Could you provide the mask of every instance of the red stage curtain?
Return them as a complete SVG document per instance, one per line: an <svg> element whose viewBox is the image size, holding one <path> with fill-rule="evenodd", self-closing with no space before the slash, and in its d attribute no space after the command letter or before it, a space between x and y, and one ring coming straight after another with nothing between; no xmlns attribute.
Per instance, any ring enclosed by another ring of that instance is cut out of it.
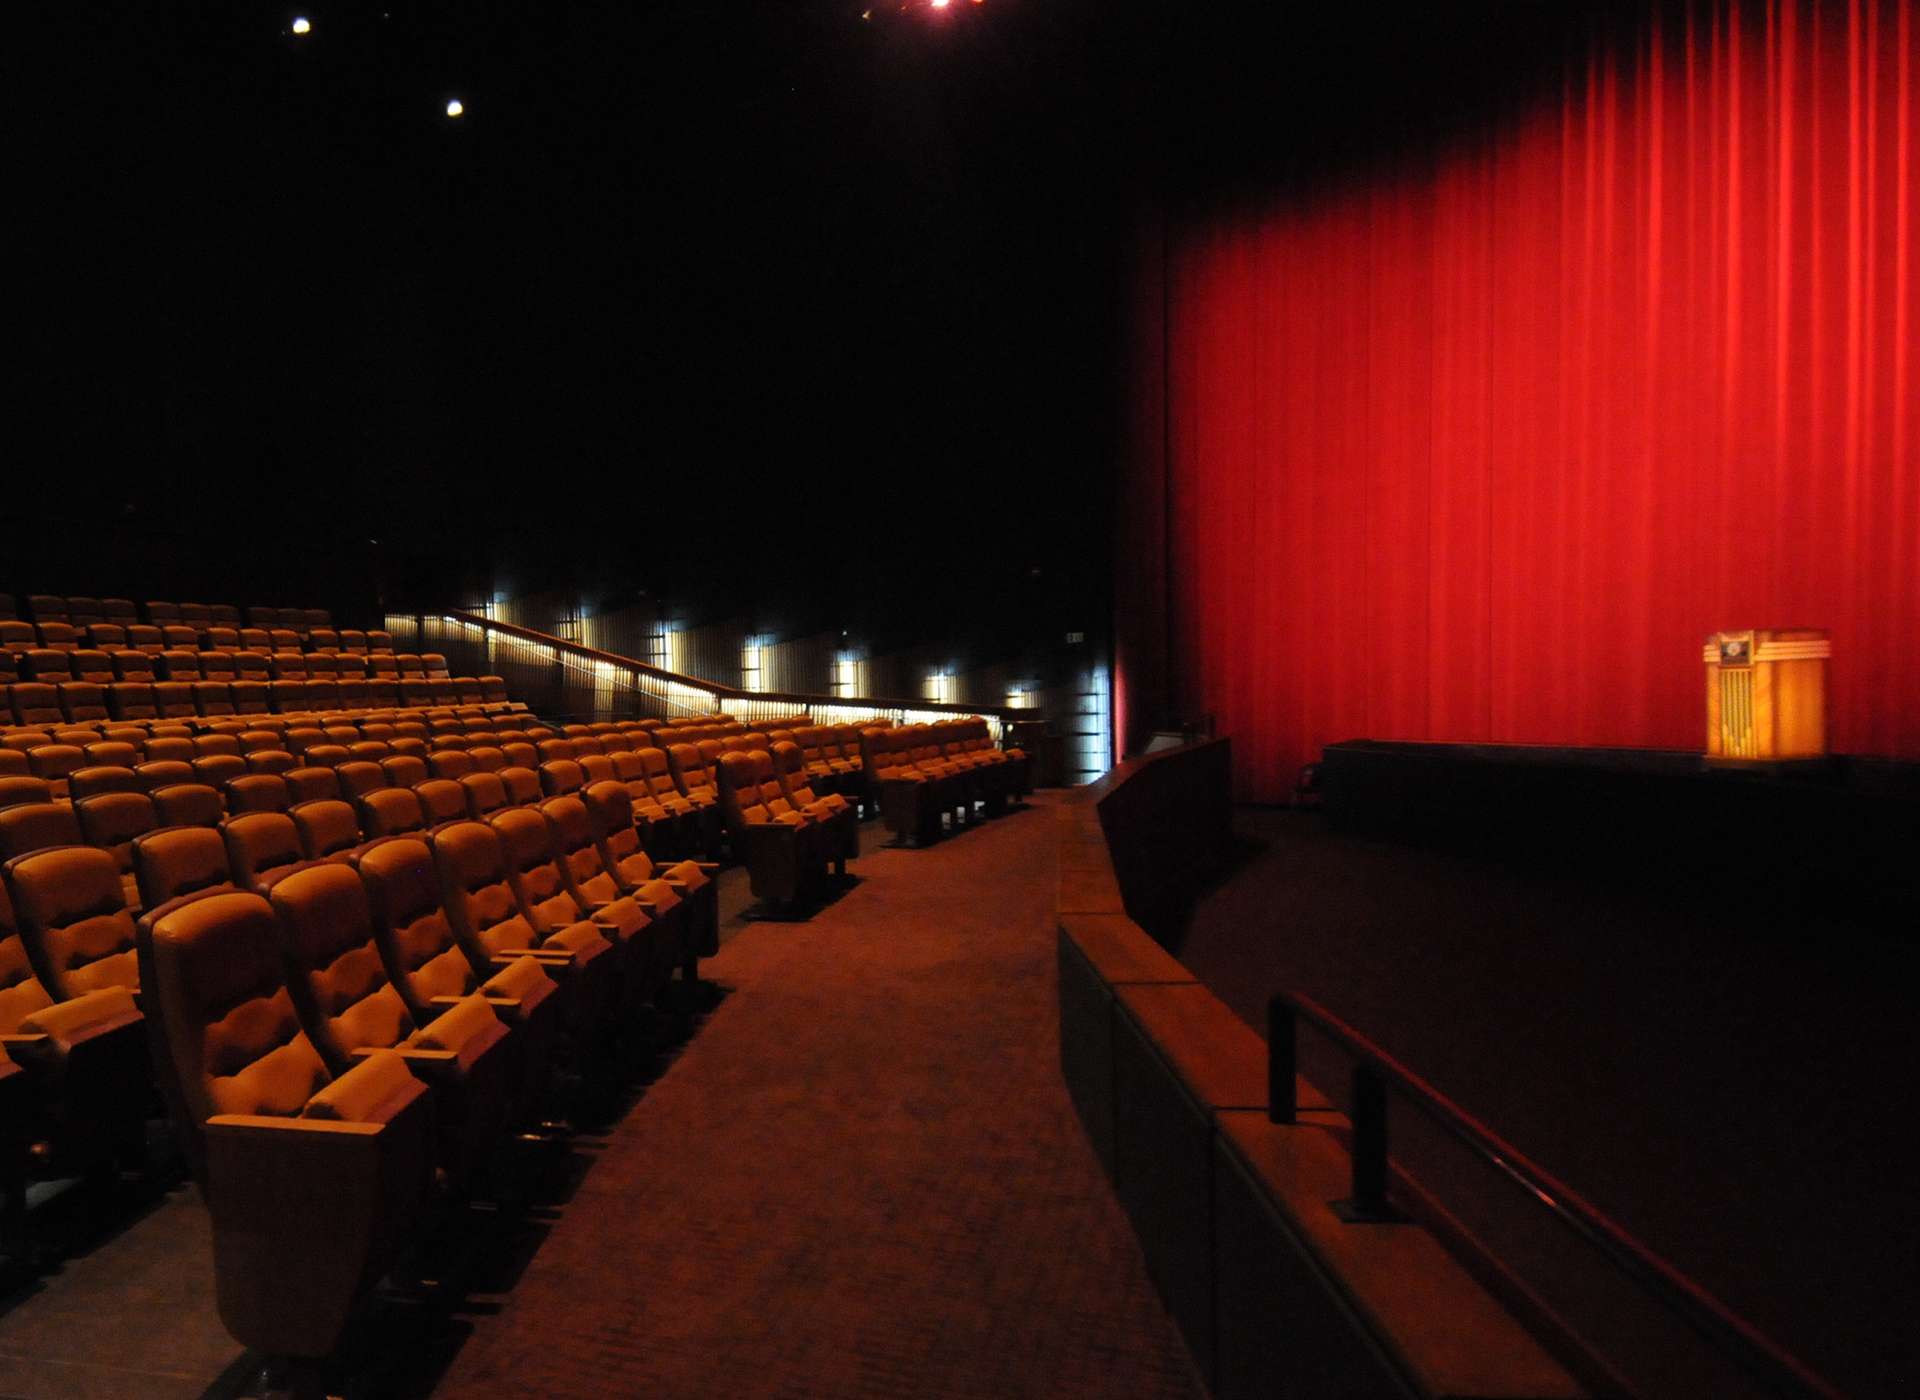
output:
<svg viewBox="0 0 1920 1400"><path fill-rule="evenodd" d="M1281 207L1170 223L1165 269L1163 460L1138 463L1130 499L1166 537L1168 706L1188 715L1210 712L1237 744L1243 797L1281 797L1324 743L1355 737L1701 748L1703 741L1701 639L1722 626L1817 626L1832 629L1831 736L1835 750L1920 756L1920 172L1915 5L1861 0L1851 4L1718 6L1570 58L1558 101ZM1124 675L1130 694L1155 694L1155 675ZM1121 617L1122 661L1143 627ZM1123 574L1148 566L1129 548Z"/></svg>

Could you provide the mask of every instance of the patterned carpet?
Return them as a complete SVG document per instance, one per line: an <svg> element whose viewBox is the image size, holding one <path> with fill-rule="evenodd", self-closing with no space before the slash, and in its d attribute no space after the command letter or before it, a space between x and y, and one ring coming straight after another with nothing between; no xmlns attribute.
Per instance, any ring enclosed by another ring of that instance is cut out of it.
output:
<svg viewBox="0 0 1920 1400"><path fill-rule="evenodd" d="M479 1316L434 1393L445 1396L1192 1396L1202 1393L1175 1329L1152 1293L1136 1245L1071 1111L1057 1068L1050 814L1039 805L921 851L880 849L870 826L858 886L807 922L751 924L704 967L729 993L679 1058L618 1126L496 1314Z"/></svg>

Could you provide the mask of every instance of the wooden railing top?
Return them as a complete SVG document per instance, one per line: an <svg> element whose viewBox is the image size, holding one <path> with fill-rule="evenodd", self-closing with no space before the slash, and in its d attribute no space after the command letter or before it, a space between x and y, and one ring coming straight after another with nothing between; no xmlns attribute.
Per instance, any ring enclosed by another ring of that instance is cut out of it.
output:
<svg viewBox="0 0 1920 1400"><path fill-rule="evenodd" d="M1040 719L1039 711L1024 707L971 705L927 700L772 691L751 691L678 673L629 656L607 652L533 629L461 610L447 609L437 614L419 613L414 615L422 620L432 615L512 636L595 662L621 667L665 682L704 692L719 700L730 699L745 702L899 710L926 711L957 715L990 715L1004 722Z"/></svg>

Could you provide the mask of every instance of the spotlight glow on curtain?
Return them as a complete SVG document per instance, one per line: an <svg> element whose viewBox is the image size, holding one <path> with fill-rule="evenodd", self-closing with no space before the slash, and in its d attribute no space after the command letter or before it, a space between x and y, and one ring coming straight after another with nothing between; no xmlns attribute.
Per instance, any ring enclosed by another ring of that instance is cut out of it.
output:
<svg viewBox="0 0 1920 1400"><path fill-rule="evenodd" d="M1859 0L1849 5L1721 5L1572 60L1558 105L1288 207L1170 228L1166 261L1165 482L1135 479L1134 510L1166 522L1171 704L1234 735L1243 796L1280 797L1323 743L1352 737L1702 747L1701 638L1722 626L1814 626L1832 629L1831 738L1836 751L1920 755L1920 174L1915 5Z"/></svg>

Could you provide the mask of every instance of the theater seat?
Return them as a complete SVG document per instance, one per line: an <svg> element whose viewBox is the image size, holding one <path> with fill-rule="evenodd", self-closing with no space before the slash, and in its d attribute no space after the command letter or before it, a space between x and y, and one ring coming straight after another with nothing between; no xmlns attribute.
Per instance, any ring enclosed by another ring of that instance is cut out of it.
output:
<svg viewBox="0 0 1920 1400"><path fill-rule="evenodd" d="M56 687L62 712L68 722L76 724L106 721L110 716L105 686L94 682L74 681L61 684Z"/></svg>
<svg viewBox="0 0 1920 1400"><path fill-rule="evenodd" d="M88 647L77 649L67 654L70 673L73 680L101 685L109 684L116 678L110 658L105 651Z"/></svg>
<svg viewBox="0 0 1920 1400"><path fill-rule="evenodd" d="M193 825L218 827L225 816L224 800L218 789L198 781L175 784L154 789L150 793L155 805L158 825Z"/></svg>
<svg viewBox="0 0 1920 1400"><path fill-rule="evenodd" d="M353 799L366 840L425 831L429 823L420 798L412 788L387 787L373 790Z"/></svg>
<svg viewBox="0 0 1920 1400"><path fill-rule="evenodd" d="M145 793L145 788L137 774L129 767L121 765L90 765L76 770L68 777L68 800L75 802L101 793L122 792Z"/></svg>
<svg viewBox="0 0 1920 1400"><path fill-rule="evenodd" d="M190 763L183 760L157 759L135 765L134 772L141 789L150 795L159 788L180 784L193 783L194 777Z"/></svg>
<svg viewBox="0 0 1920 1400"><path fill-rule="evenodd" d="M770 767L780 794L789 805L822 825L830 834L830 845L839 873L845 874L845 861L859 856L859 829L857 808L840 795L816 793L809 784L804 757L799 746L789 741L775 741L770 756Z"/></svg>
<svg viewBox="0 0 1920 1400"><path fill-rule="evenodd" d="M945 791L939 779L919 771L903 750L896 750L897 735L891 730L874 728L862 732L863 767L871 793L875 794L883 821L899 840L927 845L941 833Z"/></svg>
<svg viewBox="0 0 1920 1400"><path fill-rule="evenodd" d="M205 890L236 888L222 834L207 827L165 827L137 835L132 842L132 858L140 905L148 911L156 911L170 901Z"/></svg>
<svg viewBox="0 0 1920 1400"><path fill-rule="evenodd" d="M371 1051L398 1051L416 1077L433 1087L438 1157L457 1186L470 1181L511 1120L516 1083L509 1029L480 993L469 994L424 1027L417 1023L388 975L376 941L365 886L353 868L324 862L290 874L273 884L270 893L289 990L302 1029L331 1072L342 1075Z"/></svg>
<svg viewBox="0 0 1920 1400"><path fill-rule="evenodd" d="M241 815L227 821L217 834L222 841L233 880L241 888L264 894L276 880L307 863L307 857L294 821L287 814L267 812Z"/></svg>
<svg viewBox="0 0 1920 1400"><path fill-rule="evenodd" d="M803 814L792 810L776 812L764 800L763 783L771 780L770 766L763 777L756 765L766 755L735 752L724 755L720 767L720 800L727 833L738 858L748 867L751 893L758 899L782 906L818 893L828 855L821 830Z"/></svg>
<svg viewBox="0 0 1920 1400"><path fill-rule="evenodd" d="M533 911L509 863L503 839L489 823L469 822L453 824L432 835L431 842L443 903L456 938L477 966L504 967L531 953L562 987L564 1021L576 1042L587 1044L611 1029L609 1017L620 988L621 961L604 933L588 920L552 925ZM544 819L530 812L532 818L544 828Z"/></svg>
<svg viewBox="0 0 1920 1400"><path fill-rule="evenodd" d="M40 646L17 654L18 671L22 679L44 682L55 685L72 680L71 657L68 651Z"/></svg>
<svg viewBox="0 0 1920 1400"><path fill-rule="evenodd" d="M519 957L503 966L471 957L456 936L443 900L430 846L423 840L403 836L370 848L359 865L372 913L376 941L389 978L417 1024L426 1024L475 993L485 996L499 1018L515 1029L515 1042L521 1061L516 1078L516 1118L544 1099L559 1023L559 988L534 956Z"/></svg>
<svg viewBox="0 0 1920 1400"><path fill-rule="evenodd" d="M282 776L259 773L248 773L228 780L224 786L229 814L233 815L263 811L285 812L292 804L290 788Z"/></svg>
<svg viewBox="0 0 1920 1400"><path fill-rule="evenodd" d="M546 820L555 869L574 908L600 925L617 944L628 951L628 992L635 1005L665 989L675 968L687 961L693 941L677 893L664 882L655 882L643 890L622 889L596 839L585 805L578 796L570 795L546 799L537 810Z"/></svg>
<svg viewBox="0 0 1920 1400"><path fill-rule="evenodd" d="M218 893L170 905L146 925L140 949L159 1030L161 1083L201 1181L212 1227L217 1305L223 1323L238 1343L268 1357L322 1358L333 1354L374 1285L388 1272L421 1224L432 1179L432 1118L428 1091L393 1051L369 1056L336 1076L303 1032L283 977L274 914L264 898L245 893Z"/></svg>
<svg viewBox="0 0 1920 1400"><path fill-rule="evenodd" d="M125 897L120 871L112 853L82 845L67 845L15 856L5 862L4 877L30 963L54 1002L63 1002L104 990L121 989L137 997L139 989L134 920Z"/></svg>
<svg viewBox="0 0 1920 1400"><path fill-rule="evenodd" d="M89 796L73 804L85 843L112 856L120 875L123 897L130 909L142 908L134 871L132 843L139 836L156 828L159 824L153 800L143 792L116 791Z"/></svg>
<svg viewBox="0 0 1920 1400"><path fill-rule="evenodd" d="M618 781L591 785L582 796L602 858L618 887L627 894L642 894L655 881L664 881L686 909L687 956L692 960L718 952L717 866L688 859L656 861L641 843L638 830L631 819L631 799ZM691 960L686 965L690 977L695 974Z"/></svg>
<svg viewBox="0 0 1920 1400"><path fill-rule="evenodd" d="M350 801L364 794L390 785L385 772L377 762L355 758L337 765L331 770L335 775L340 796Z"/></svg>
<svg viewBox="0 0 1920 1400"><path fill-rule="evenodd" d="M77 745L56 743L38 746L28 751L29 770L32 775L46 780L50 784L55 800L69 797L69 776L86 765L84 750Z"/></svg>
<svg viewBox="0 0 1920 1400"><path fill-rule="evenodd" d="M298 804L290 809L288 814L297 828L304 858L313 861L354 852L367 838L362 834L361 819L354 805L342 800L319 799Z"/></svg>
<svg viewBox="0 0 1920 1400"><path fill-rule="evenodd" d="M0 1031L6 1053L32 1091L5 1106L19 1115L8 1127L35 1148L32 1158L25 1157L25 1143L11 1144L23 1154L8 1162L4 1207L10 1217L25 1212L23 1175L32 1170L46 1177L75 1176L118 1158L130 1162L144 1159L146 1088L146 1032L134 998L125 987L111 986L57 1000L38 976L5 879L0 877Z"/></svg>
<svg viewBox="0 0 1920 1400"><path fill-rule="evenodd" d="M154 656L142 650L123 649L109 654L109 659L113 667L115 680L149 683L155 678Z"/></svg>
<svg viewBox="0 0 1920 1400"><path fill-rule="evenodd" d="M0 776L0 809L26 804L43 805L51 804L52 799L51 786L44 780L24 774L7 772ZM0 758L16 751L0 750Z"/></svg>
<svg viewBox="0 0 1920 1400"><path fill-rule="evenodd" d="M441 778L430 778L408 789L418 802L425 828L430 829L451 820L465 820L468 816L464 789L454 780Z"/></svg>

